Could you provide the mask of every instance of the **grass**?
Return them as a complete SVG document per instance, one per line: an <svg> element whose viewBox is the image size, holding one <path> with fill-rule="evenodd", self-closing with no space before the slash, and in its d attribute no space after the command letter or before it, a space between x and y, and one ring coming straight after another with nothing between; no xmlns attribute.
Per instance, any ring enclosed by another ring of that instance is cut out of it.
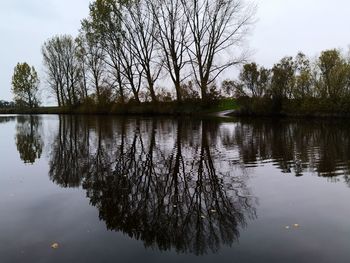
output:
<svg viewBox="0 0 350 263"><path fill-rule="evenodd" d="M292 99L284 99L274 100L270 98L256 98L242 97L237 100L238 109L235 113L236 116L275 117L291 117L314 118L326 118L332 117L350 118L350 97L345 97L334 100L318 98Z"/></svg>
<svg viewBox="0 0 350 263"><path fill-rule="evenodd" d="M237 110L238 108L238 106L236 100L231 98L224 98L226 99L219 100L217 105L215 105L215 107L209 109L209 111L214 112L212 113L218 112L230 110Z"/></svg>
<svg viewBox="0 0 350 263"><path fill-rule="evenodd" d="M152 103L148 102L140 104L129 103L124 105L120 104L111 104L106 106L102 106L91 104L85 104L74 107L42 107L34 109L0 109L0 114L104 114L127 115L204 115L229 110L237 109L237 102L233 99L226 98L218 100L206 102L199 100L191 100L179 103L177 102L166 102Z"/></svg>

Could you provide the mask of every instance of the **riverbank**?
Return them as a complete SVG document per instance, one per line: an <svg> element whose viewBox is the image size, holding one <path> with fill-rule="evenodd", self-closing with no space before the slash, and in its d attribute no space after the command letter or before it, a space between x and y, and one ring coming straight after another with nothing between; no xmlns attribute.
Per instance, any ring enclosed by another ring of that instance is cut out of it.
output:
<svg viewBox="0 0 350 263"><path fill-rule="evenodd" d="M347 97L339 100L328 100L313 98L309 98L301 100L295 99L287 99L275 100L268 98L253 98L243 97L236 100L237 108L238 109L229 115L239 117L277 117L281 118L285 117L300 118L350 118L350 101Z"/></svg>
<svg viewBox="0 0 350 263"><path fill-rule="evenodd" d="M31 109L21 108L14 108L0 109L0 114L55 114L78 115L112 115L127 116L132 115L155 116L199 116L232 117L279 118L350 118L350 103L348 106L345 101L330 102L316 99L301 100L285 100L277 102L271 99L265 98L251 98L246 97L237 99L223 99L214 101L206 102L199 100L186 101L181 103L175 102L144 103L138 104L131 103L125 104L111 104L107 106L91 105L84 104L74 107L42 107Z"/></svg>
<svg viewBox="0 0 350 263"><path fill-rule="evenodd" d="M91 105L81 105L74 107L42 107L31 109L18 108L0 109L0 114L67 114L106 115L201 115L214 114L218 112L231 111L238 109L235 99L223 99L209 102L203 102L199 100L193 100L179 103L175 102L143 103L139 104L130 103L126 104L111 104L107 106Z"/></svg>

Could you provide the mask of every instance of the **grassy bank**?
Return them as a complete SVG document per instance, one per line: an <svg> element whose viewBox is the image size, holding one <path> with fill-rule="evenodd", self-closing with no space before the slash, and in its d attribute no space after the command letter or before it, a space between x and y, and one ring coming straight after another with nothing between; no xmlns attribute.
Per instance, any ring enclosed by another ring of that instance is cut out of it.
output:
<svg viewBox="0 0 350 263"><path fill-rule="evenodd" d="M223 99L214 101L204 102L197 100L186 101L181 103L175 102L143 103L139 104L130 103L126 104L113 104L101 106L102 105L88 104L84 104L73 107L43 107L32 109L21 109L17 108L5 109L0 109L0 114L90 114L123 115L203 115L223 111L237 109L236 101L232 99Z"/></svg>
<svg viewBox="0 0 350 263"><path fill-rule="evenodd" d="M287 99L275 100L268 98L252 98L244 97L237 100L237 109L234 114L238 116L265 116L269 117L273 116L284 117L309 117L313 118L318 117L331 117L350 118L350 99L346 98L335 100L327 100L315 98L307 98L302 100L292 99Z"/></svg>

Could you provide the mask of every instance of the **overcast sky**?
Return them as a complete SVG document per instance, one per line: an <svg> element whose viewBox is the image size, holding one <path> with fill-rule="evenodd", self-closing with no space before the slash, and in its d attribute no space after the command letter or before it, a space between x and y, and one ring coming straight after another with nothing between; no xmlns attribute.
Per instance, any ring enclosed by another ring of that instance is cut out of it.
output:
<svg viewBox="0 0 350 263"><path fill-rule="evenodd" d="M350 0L252 0L258 4L257 21L254 30L249 37L249 45L253 51L251 59L262 65L271 66L285 55L295 55L299 50L312 57L316 55L323 50L331 48L340 48L347 50L350 43ZM11 100L11 78L15 65L19 62L25 62L34 65L43 78L42 72L43 68L40 50L44 41L55 34L69 34L76 35L79 28L81 19L87 16L89 0L0 0L0 99Z"/></svg>

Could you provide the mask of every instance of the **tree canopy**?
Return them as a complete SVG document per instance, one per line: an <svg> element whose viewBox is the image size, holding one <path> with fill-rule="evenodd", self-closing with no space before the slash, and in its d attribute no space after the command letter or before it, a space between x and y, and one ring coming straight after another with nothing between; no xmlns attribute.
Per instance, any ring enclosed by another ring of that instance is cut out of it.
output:
<svg viewBox="0 0 350 263"><path fill-rule="evenodd" d="M12 79L12 90L17 105L25 107L33 108L38 106L40 102L38 94L39 88L39 80L38 75L34 67L29 66L27 63L18 63L14 70L14 73Z"/></svg>

